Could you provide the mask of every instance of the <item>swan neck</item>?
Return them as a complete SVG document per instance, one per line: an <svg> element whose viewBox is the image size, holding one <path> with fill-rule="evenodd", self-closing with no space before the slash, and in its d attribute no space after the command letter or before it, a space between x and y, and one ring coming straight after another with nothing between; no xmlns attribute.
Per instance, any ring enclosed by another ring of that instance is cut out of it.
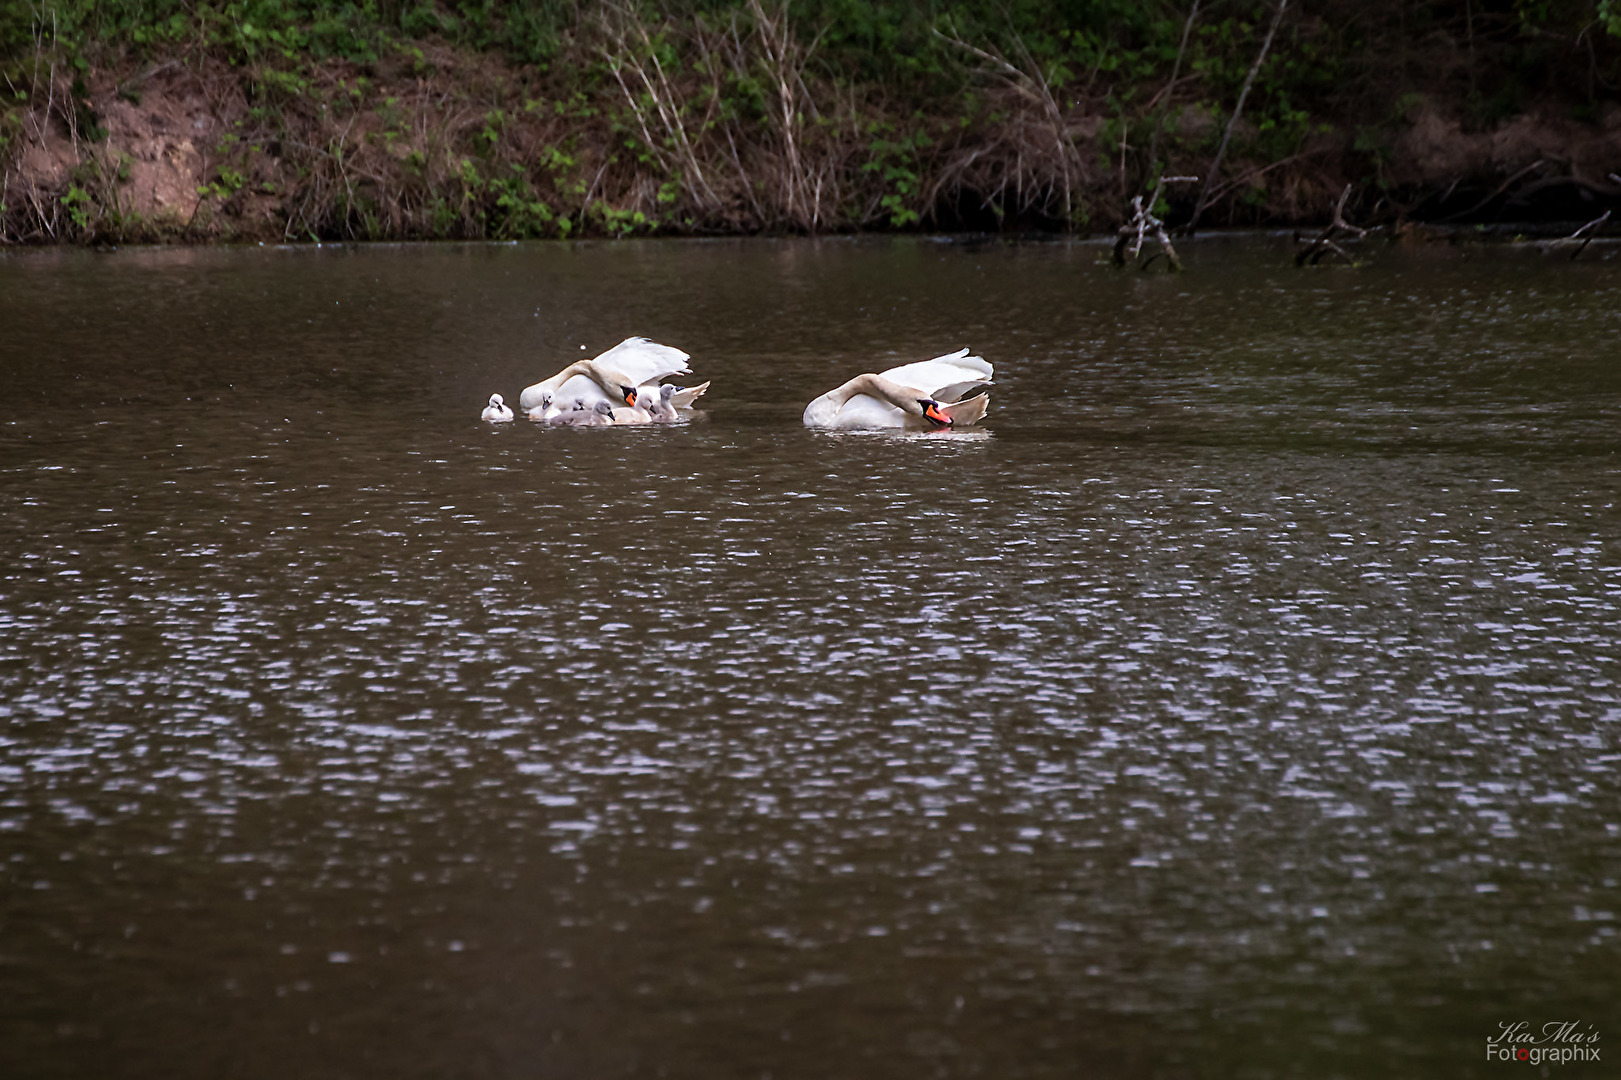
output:
<svg viewBox="0 0 1621 1080"><path fill-rule="evenodd" d="M545 382L551 393L556 394L573 376L583 376L591 380L611 398L616 401L620 398L622 385L629 385L629 379L616 372L599 364L593 359L584 359L574 361Z"/></svg>
<svg viewBox="0 0 1621 1080"><path fill-rule="evenodd" d="M922 416L922 408L918 403L918 399L927 396L915 390L874 374L863 374L851 380L838 390L840 397L838 403L841 407L852 397L863 394L880 399L912 416Z"/></svg>
<svg viewBox="0 0 1621 1080"><path fill-rule="evenodd" d="M611 398L618 402L622 394L622 388L636 385L629 377L614 369L601 364L593 359L576 362L580 373L590 378Z"/></svg>
<svg viewBox="0 0 1621 1080"><path fill-rule="evenodd" d="M577 375L583 375L595 379L595 374L592 368L593 360L575 360L555 376L556 386L560 387L571 378Z"/></svg>

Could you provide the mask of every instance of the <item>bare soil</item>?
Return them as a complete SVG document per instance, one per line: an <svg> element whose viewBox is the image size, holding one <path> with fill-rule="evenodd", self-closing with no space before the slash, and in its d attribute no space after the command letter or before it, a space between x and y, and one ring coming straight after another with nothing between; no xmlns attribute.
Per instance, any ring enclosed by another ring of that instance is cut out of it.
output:
<svg viewBox="0 0 1621 1080"><path fill-rule="evenodd" d="M663 161L620 152L625 138L600 109L570 108L548 99L530 75L492 57L429 46L419 58L362 69L334 60L294 84L276 72L179 57L150 66L115 65L89 74L77 99L61 75L32 97L8 150L0 151L0 243L439 238L631 232L830 231L869 228L1111 227L1126 216L1132 178L1098 163L1113 161L1114 147L1103 145L1104 116L1083 100L1056 120L1013 92L1003 93L1001 122L981 130L939 132L916 157L915 221L898 217L880 175L857 164L850 147L873 103L856 102L817 129L726 132ZM1343 132L1320 134L1295 157L1278 163L1233 156L1222 170L1230 195L1204 223L1307 224L1326 220L1345 184L1357 185L1350 216L1370 220L1484 221L1545 218L1582 222L1621 205L1621 105L1611 103L1594 123L1574 119L1568 107L1544 101L1483 131L1471 131L1448 102L1426 98L1413 105L1382 155L1361 154ZM1190 106L1172 115L1172 168L1197 173L1224 118Z"/></svg>

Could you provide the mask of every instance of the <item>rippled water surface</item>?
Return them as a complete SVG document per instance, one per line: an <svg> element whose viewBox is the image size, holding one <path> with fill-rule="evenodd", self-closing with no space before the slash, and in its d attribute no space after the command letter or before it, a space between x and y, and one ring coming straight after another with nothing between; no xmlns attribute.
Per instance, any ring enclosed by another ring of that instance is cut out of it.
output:
<svg viewBox="0 0 1621 1080"><path fill-rule="evenodd" d="M1502 1021L1567 1021L1621 1039L1621 693L1621 261L1499 249L1379 249L1365 268L1295 272L1280 242L1197 243L1182 277L1117 275L1095 245L824 241L13 254L0 257L0 1067L5 1077L1209 1077L1497 1075L1481 1052ZM481 405L633 333L682 347L712 388L707 416L681 427L573 430L479 423ZM802 404L845 377L964 346L997 364L993 410L981 434L894 436L807 432Z"/></svg>

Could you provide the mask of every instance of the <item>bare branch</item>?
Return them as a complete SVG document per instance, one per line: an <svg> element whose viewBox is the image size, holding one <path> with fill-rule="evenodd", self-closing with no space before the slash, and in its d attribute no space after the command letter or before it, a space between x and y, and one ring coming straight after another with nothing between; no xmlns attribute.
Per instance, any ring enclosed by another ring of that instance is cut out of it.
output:
<svg viewBox="0 0 1621 1080"><path fill-rule="evenodd" d="M631 5L605 4L600 23L614 48L601 51L643 134L645 144L664 172L682 174L691 195L702 206L719 209L721 201L709 183L682 116L684 103L664 70L648 28ZM663 130L677 151L673 160L654 136L648 113L625 79L626 69L642 85Z"/></svg>
<svg viewBox="0 0 1621 1080"><path fill-rule="evenodd" d="M1613 211L1607 209L1603 214L1578 228L1568 236L1551 241L1544 245L1546 249L1560 248L1573 244L1577 245L1569 257L1572 262L1584 252L1587 247L1597 235L1599 230L1610 218Z"/></svg>
<svg viewBox="0 0 1621 1080"><path fill-rule="evenodd" d="M1157 257L1164 255L1171 271L1176 272L1183 270L1183 265L1171 242L1163 222L1152 212L1166 183L1198 182L1198 177L1190 176L1165 177L1161 175L1145 205L1142 195L1132 196L1132 218L1117 229L1117 239L1113 252L1113 260L1117 266L1123 267L1138 257L1146 237L1150 234L1160 245L1161 251L1153 254L1139 266L1139 270L1147 270Z"/></svg>
<svg viewBox="0 0 1621 1080"><path fill-rule="evenodd" d="M1215 180L1225 156L1231 136L1256 78L1263 64L1288 4L1288 0L1279 0L1273 19L1258 55L1247 76L1206 179L1204 190L1195 206L1195 210L1187 227L1189 233L1193 232L1203 211L1210 203L1210 190Z"/></svg>
<svg viewBox="0 0 1621 1080"><path fill-rule="evenodd" d="M1500 185L1484 198L1469 208L1442 219L1436 224L1445 224L1479 211L1505 192L1512 184L1542 167L1545 159L1540 159L1519 170L1503 181ZM1456 187L1456 180L1452 188Z"/></svg>
<svg viewBox="0 0 1621 1080"><path fill-rule="evenodd" d="M1170 78L1164 87L1154 95L1145 107L1144 112L1152 112L1163 96L1165 100L1165 110L1169 108L1171 95L1177 83L1192 27L1198 14L1200 0L1194 0L1187 18ZM1154 168L1158 167L1158 146L1165 113L1163 109L1155 117L1153 134L1150 141L1149 156L1149 167Z"/></svg>
<svg viewBox="0 0 1621 1080"><path fill-rule="evenodd" d="M1299 241L1306 245L1295 255L1295 263L1298 268L1309 263L1316 265L1326 253L1331 251L1354 265L1356 260L1334 240L1335 235L1341 232L1352 234L1359 239L1365 237L1370 230L1348 224L1343 217L1343 212L1353 189L1353 184L1347 184L1339 197L1330 222L1311 242Z"/></svg>
<svg viewBox="0 0 1621 1080"><path fill-rule="evenodd" d="M971 44L952 33L948 35L935 26L931 31L942 40L980 59L1009 89L1037 106L1045 116L1058 161L1065 222L1072 220L1077 173L1084 175L1083 158L1065 122L1063 109L1044 73L1021 38L1014 36L1024 67L1016 66L996 51ZM1016 174L1021 202L1024 166L1021 152Z"/></svg>

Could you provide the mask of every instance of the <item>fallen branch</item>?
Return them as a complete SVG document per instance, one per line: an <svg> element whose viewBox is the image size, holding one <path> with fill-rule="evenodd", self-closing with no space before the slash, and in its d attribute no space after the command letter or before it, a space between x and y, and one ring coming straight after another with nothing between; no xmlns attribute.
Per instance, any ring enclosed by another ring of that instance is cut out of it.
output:
<svg viewBox="0 0 1621 1080"><path fill-rule="evenodd" d="M1161 176L1145 205L1141 194L1132 197L1132 218L1117 229L1117 240L1113 250L1113 261L1117 267L1123 267L1137 259L1146 237L1150 235L1160 244L1161 249L1142 262L1138 269L1146 271L1156 258L1164 255L1172 273L1183 270L1183 265L1171 242L1162 220L1153 214L1153 209L1166 183L1197 182L1198 178L1189 176L1167 177Z"/></svg>
<svg viewBox="0 0 1621 1080"><path fill-rule="evenodd" d="M1440 220L1435 224L1447 224L1477 212L1506 192L1509 187L1518 180L1540 168L1544 163L1544 159L1539 159L1530 165L1514 173L1487 196L1466 210L1455 213ZM1457 187L1455 180L1453 188Z"/></svg>
<svg viewBox="0 0 1621 1080"><path fill-rule="evenodd" d="M1569 257L1572 262L1582 253L1595 237L1599 228L1609 220L1613 211L1607 209L1601 216L1581 226L1568 236L1550 241L1545 245L1547 249L1559 248L1572 244L1578 245Z"/></svg>
<svg viewBox="0 0 1621 1080"><path fill-rule="evenodd" d="M1295 256L1295 266L1301 267L1307 264L1316 265L1327 252L1331 251L1339 255L1348 262L1355 263L1355 259L1334 241L1335 234L1342 232L1352 234L1358 239L1364 238L1369 230L1348 224L1343 217L1344 208L1353 189L1353 185L1347 183L1336 205L1330 222L1315 239L1306 244Z"/></svg>
<svg viewBox="0 0 1621 1080"><path fill-rule="evenodd" d="M1216 188L1210 198L1210 203L1214 204L1239 187L1260 177L1274 170L1318 156L1328 152L1328 148L1317 148L1292 155L1258 168L1251 169Z"/></svg>

